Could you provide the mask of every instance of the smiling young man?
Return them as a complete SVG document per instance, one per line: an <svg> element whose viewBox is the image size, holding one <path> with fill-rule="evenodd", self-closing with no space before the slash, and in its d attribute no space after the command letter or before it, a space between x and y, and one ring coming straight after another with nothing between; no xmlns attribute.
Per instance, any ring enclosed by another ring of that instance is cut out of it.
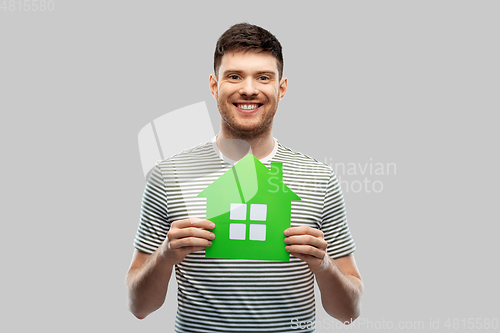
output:
<svg viewBox="0 0 500 333"><path fill-rule="evenodd" d="M355 247L347 225L343 197L336 176L328 166L284 146L272 136L273 121L279 102L287 92L287 79L283 77L283 62L281 46L278 40L266 30L253 25L243 23L234 25L221 36L217 44L214 57L214 74L210 74L210 89L216 101L221 117L221 130L214 140L185 151L157 164L148 180L144 194L140 224L135 241L135 251L126 280L131 311L139 318L144 318L163 304L171 274L174 266L178 283L178 306L175 326L176 332L231 332L235 331L288 332L300 324L301 332L314 332L315 309L314 290L314 278L319 286L322 304L327 313L341 321L349 323L359 315L363 284L352 254ZM249 151L269 168L271 162L283 162L283 181L302 199L292 203L291 227L284 230L285 248L291 254L289 262L219 259L205 258L205 248L211 246L215 238L213 222L204 219L205 202L198 194L229 169Z"/></svg>

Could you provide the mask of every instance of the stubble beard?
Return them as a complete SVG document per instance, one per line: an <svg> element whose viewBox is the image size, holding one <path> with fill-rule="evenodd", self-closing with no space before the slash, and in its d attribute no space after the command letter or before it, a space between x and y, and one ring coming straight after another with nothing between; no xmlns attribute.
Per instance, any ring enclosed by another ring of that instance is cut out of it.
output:
<svg viewBox="0 0 500 333"><path fill-rule="evenodd" d="M235 139L240 139L245 140L256 139L264 135L268 132L272 130L273 119L275 114L277 110L277 104L273 110L268 111L270 112L264 114L259 118L259 122L254 127L248 128L243 126L239 126L236 121L234 116L229 112L227 112L227 107L218 103L217 103L219 111L220 112L222 121L221 126L223 126L228 135Z"/></svg>

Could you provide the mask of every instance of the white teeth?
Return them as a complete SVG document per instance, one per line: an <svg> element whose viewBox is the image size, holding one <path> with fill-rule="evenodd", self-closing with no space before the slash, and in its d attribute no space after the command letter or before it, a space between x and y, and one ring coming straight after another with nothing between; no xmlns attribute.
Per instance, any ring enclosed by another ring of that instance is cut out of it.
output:
<svg viewBox="0 0 500 333"><path fill-rule="evenodd" d="M237 107L241 109L248 110L250 110L255 109L259 107L259 104L237 104Z"/></svg>

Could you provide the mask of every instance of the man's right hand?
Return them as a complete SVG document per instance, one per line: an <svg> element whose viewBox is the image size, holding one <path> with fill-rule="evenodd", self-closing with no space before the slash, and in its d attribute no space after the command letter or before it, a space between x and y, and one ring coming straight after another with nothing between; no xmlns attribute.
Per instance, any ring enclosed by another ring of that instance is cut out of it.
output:
<svg viewBox="0 0 500 333"><path fill-rule="evenodd" d="M166 239L162 245L161 254L172 266L181 262L188 254L205 249L205 247L212 245L212 241L215 237L215 234L207 230L215 228L215 224L210 221L197 218L191 218L175 221L171 225L170 230L168 231Z"/></svg>
<svg viewBox="0 0 500 333"><path fill-rule="evenodd" d="M187 254L204 249L212 244L212 240L216 237L213 233L207 230L215 228L215 224L210 221L197 218L191 218L189 219L179 220L172 223L166 238L160 247L152 254L147 254L136 249L126 279L126 283L129 293L129 306L132 313L139 319L143 319L162 305L165 299L168 287L168 283L172 272L173 266L181 262Z"/></svg>

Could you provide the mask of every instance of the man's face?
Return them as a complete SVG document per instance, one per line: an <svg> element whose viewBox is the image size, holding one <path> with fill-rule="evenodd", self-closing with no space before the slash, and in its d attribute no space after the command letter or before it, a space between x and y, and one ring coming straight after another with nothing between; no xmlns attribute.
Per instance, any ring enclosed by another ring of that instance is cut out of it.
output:
<svg viewBox="0 0 500 333"><path fill-rule="evenodd" d="M283 97L287 88L287 79L283 77L280 81L277 65L277 60L273 55L249 51L250 52L228 52L222 58L217 78L213 73L210 77L210 89L217 102L222 122L221 126L233 136L244 139L254 138L271 130L273 118L276 112L279 102Z"/></svg>

